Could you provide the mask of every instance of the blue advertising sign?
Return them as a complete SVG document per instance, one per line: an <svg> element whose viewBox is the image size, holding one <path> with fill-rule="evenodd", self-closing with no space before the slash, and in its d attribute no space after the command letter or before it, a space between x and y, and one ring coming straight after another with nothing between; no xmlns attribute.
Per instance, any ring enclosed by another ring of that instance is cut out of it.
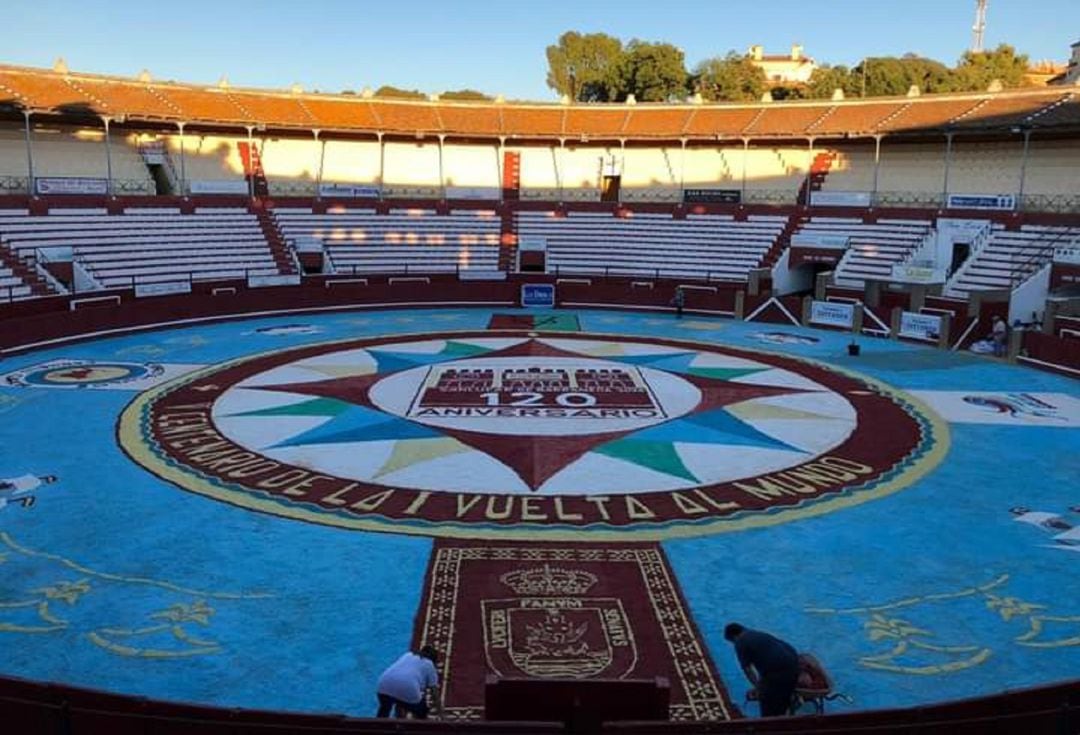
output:
<svg viewBox="0 0 1080 735"><path fill-rule="evenodd" d="M523 284L521 292L521 306L528 308L553 308L555 304L555 286L552 284Z"/></svg>

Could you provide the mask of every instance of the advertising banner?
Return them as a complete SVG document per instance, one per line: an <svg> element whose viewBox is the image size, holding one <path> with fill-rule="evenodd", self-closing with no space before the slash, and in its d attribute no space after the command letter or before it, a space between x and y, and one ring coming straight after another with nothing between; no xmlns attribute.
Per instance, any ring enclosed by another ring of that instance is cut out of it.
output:
<svg viewBox="0 0 1080 735"><path fill-rule="evenodd" d="M35 190L38 195L104 195L108 193L108 180L103 178L69 177L36 177L35 182Z"/></svg>
<svg viewBox="0 0 1080 735"><path fill-rule="evenodd" d="M811 305L810 321L815 324L849 329L853 327L854 321L854 304L849 303L820 301L814 300Z"/></svg>
<svg viewBox="0 0 1080 735"><path fill-rule="evenodd" d="M871 206L872 202L871 192L845 191L812 191L810 200L812 206L836 206L865 208Z"/></svg>
<svg viewBox="0 0 1080 735"><path fill-rule="evenodd" d="M521 306L528 308L553 308L555 304L555 286L552 284L523 284L521 292Z"/></svg>
<svg viewBox="0 0 1080 735"><path fill-rule="evenodd" d="M381 192L380 187L371 185L346 184L342 183L323 183L319 185L319 195L323 197L338 198L379 198Z"/></svg>
<svg viewBox="0 0 1080 735"><path fill-rule="evenodd" d="M501 189L497 187L479 187L447 186L445 189L445 198L450 199L489 200L499 200L501 197Z"/></svg>
<svg viewBox="0 0 1080 735"><path fill-rule="evenodd" d="M299 285L301 281L300 275L296 274L277 274L273 275L253 275L248 277L246 285L250 288Z"/></svg>
<svg viewBox="0 0 1080 735"><path fill-rule="evenodd" d="M976 194L968 194L964 195L955 194L947 196L947 208L957 209L1013 210L1016 206L1016 199L1015 195L989 194L982 195Z"/></svg>
<svg viewBox="0 0 1080 735"><path fill-rule="evenodd" d="M817 233L795 233L790 240L793 247L798 246L817 248L831 248L840 250L848 248L849 237L845 235L837 235Z"/></svg>
<svg viewBox="0 0 1080 735"><path fill-rule="evenodd" d="M135 283L134 293L137 298L190 293L192 289L190 281L172 281L168 282L142 283Z"/></svg>
<svg viewBox="0 0 1080 735"><path fill-rule="evenodd" d="M218 194L247 195L249 191L248 183L243 180L193 180L188 182L188 186L190 194Z"/></svg>
<svg viewBox="0 0 1080 735"><path fill-rule="evenodd" d="M901 317L899 336L933 342L937 342L940 338L942 317L938 315L903 311Z"/></svg>
<svg viewBox="0 0 1080 735"><path fill-rule="evenodd" d="M946 277L944 268L938 268L908 264L896 264L891 267L891 280L897 282L921 284L944 283Z"/></svg>
<svg viewBox="0 0 1080 735"><path fill-rule="evenodd" d="M683 203L712 203L737 204L741 202L741 191L736 189L689 188L683 190Z"/></svg>

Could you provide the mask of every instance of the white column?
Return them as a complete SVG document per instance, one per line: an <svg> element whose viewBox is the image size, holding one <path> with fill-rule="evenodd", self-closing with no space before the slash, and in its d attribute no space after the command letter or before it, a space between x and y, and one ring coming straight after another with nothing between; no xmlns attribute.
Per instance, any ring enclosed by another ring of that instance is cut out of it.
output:
<svg viewBox="0 0 1080 735"><path fill-rule="evenodd" d="M559 195L559 201L562 202L564 198L564 188L562 174L560 170L560 156L556 153L556 149L552 148L553 161L557 187ZM561 138L559 140L559 150L563 152L565 144L565 139Z"/></svg>
<svg viewBox="0 0 1080 735"><path fill-rule="evenodd" d="M505 137L500 135L498 145L496 149L496 153L497 159L496 163L497 171L497 185L499 189L499 201L503 202L503 190L505 146Z"/></svg>
<svg viewBox="0 0 1080 735"><path fill-rule="evenodd" d="M952 147L953 133L946 133L946 143L944 167L943 198L942 206L947 207L948 200L949 182L952 153Z"/></svg>
<svg viewBox="0 0 1080 735"><path fill-rule="evenodd" d="M880 159L882 135L875 135L874 138L875 143L874 162L873 184L871 198L871 207L877 206L877 202L879 183Z"/></svg>
<svg viewBox="0 0 1080 735"><path fill-rule="evenodd" d="M746 201L746 189L747 167L747 162L749 142L749 138L743 138L743 155L742 164L741 187L741 193L740 198L741 204L745 205Z"/></svg>
<svg viewBox="0 0 1080 735"><path fill-rule="evenodd" d="M685 175L686 157L687 139L683 138L680 141L681 146L680 161L680 167L679 190L680 192L679 201L682 202L685 185Z"/></svg>
<svg viewBox="0 0 1080 735"><path fill-rule="evenodd" d="M378 176L379 182L379 198L380 202L384 198L385 176L385 151L384 136L382 132L378 132L377 136L379 147L379 172Z"/></svg>
<svg viewBox="0 0 1080 735"><path fill-rule="evenodd" d="M1019 188L1017 196L1017 211L1023 210L1023 199L1025 192L1027 164L1028 164L1031 130L1026 128L1023 134L1024 138L1023 143L1023 153L1021 161Z"/></svg>
<svg viewBox="0 0 1080 735"><path fill-rule="evenodd" d="M319 155L316 176L316 182L315 199L318 200L321 198L320 193L323 173L325 153L325 141L320 139L320 131L317 129L313 129L314 140L319 150Z"/></svg>
<svg viewBox="0 0 1080 735"><path fill-rule="evenodd" d="M110 135L110 118L106 116L102 118L104 125L104 140L106 157L107 175L107 196L113 196L113 180L111 154Z"/></svg>
<svg viewBox="0 0 1080 735"><path fill-rule="evenodd" d="M806 190L804 206L809 208L811 205L811 181L813 161L813 150L814 138L808 138L808 162L806 178Z"/></svg>
<svg viewBox="0 0 1080 735"><path fill-rule="evenodd" d="M183 197L187 196L186 164L184 132L185 124L184 122L177 123L180 137L180 190L179 195Z"/></svg>
<svg viewBox="0 0 1080 735"><path fill-rule="evenodd" d="M35 189L34 180L35 178L32 145L31 127L30 118L32 113L28 110L24 110L25 132L28 171L27 188L27 194L32 197L35 193Z"/></svg>
<svg viewBox="0 0 1080 735"><path fill-rule="evenodd" d="M255 157L253 145L253 126L247 126L247 139L249 148L248 161L249 174L248 177L248 192L250 198L255 198L255 192L254 188L255 184Z"/></svg>
<svg viewBox="0 0 1080 735"><path fill-rule="evenodd" d="M444 144L445 136L441 134L438 137L438 165L439 177L440 199L444 201L446 200L446 188L444 170Z"/></svg>

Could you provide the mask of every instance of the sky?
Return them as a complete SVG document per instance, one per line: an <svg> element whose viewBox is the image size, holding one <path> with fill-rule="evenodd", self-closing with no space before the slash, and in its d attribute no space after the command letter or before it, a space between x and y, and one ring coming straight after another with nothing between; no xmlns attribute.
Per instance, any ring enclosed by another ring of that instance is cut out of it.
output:
<svg viewBox="0 0 1080 735"><path fill-rule="evenodd" d="M47 67L62 56L72 71L132 76L147 68L154 79L213 84L225 75L233 86L285 88L297 83L309 91L337 92L390 85L430 92L471 88L512 99L551 100L556 96L547 86L545 48L566 31L603 32L620 38L670 42L683 50L690 69L703 59L762 43L768 53L787 53L795 42L819 62L853 64L863 57L916 53L953 64L970 44L975 0L702 0L620 0L410 0L401 3L372 0L265 0L247 3L195 0L176 3L118 0L4 0L0 63ZM986 46L1009 42L1034 60L1068 60L1069 45L1080 40L1080 0L989 0Z"/></svg>

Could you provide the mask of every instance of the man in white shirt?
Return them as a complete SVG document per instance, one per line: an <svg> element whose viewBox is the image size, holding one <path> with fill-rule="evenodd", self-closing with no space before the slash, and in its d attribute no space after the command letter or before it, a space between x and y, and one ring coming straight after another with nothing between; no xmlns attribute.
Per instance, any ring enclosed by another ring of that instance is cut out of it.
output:
<svg viewBox="0 0 1080 735"><path fill-rule="evenodd" d="M427 690L437 688L439 684L438 675L436 670L437 654L433 646L424 646L418 653L408 652L402 656L383 672L378 681L377 694L379 705L377 717L389 717L392 709L396 707L398 717L403 717L406 712L410 713L417 719L426 719L429 711L426 696ZM437 693L433 693L435 715L439 715L439 705Z"/></svg>
<svg viewBox="0 0 1080 735"><path fill-rule="evenodd" d="M54 475L36 476L29 473L15 478L0 479L0 509L10 503L19 502L24 508L28 508L34 504L35 498L30 493L42 485L55 483L57 479Z"/></svg>

